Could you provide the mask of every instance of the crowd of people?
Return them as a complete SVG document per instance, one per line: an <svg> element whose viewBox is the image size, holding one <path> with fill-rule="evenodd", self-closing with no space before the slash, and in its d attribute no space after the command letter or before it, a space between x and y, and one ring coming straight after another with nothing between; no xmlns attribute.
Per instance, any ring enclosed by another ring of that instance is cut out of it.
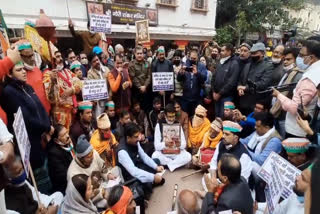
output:
<svg viewBox="0 0 320 214"><path fill-rule="evenodd" d="M18 41L6 52L6 57L0 60L0 76L4 80L1 85L0 102L4 117L0 121L1 204L0 213L61 213L65 214L88 213L125 214L144 213L154 188L166 184L162 172L166 169L172 173L182 167L198 170L204 173L202 182L205 191L182 190L177 197L177 214L214 213L230 210L234 213L250 214L264 212L266 205L265 189L267 183L256 174L272 152L279 154L302 172L296 179L292 194L286 199L282 198L274 213L313 213L318 213L320 208L316 201L319 196L319 158L318 154L320 119L320 38L314 37L302 40L295 46L276 45L271 56L267 56L265 43L245 41L238 48L232 45L209 42L202 46L189 46L185 51L174 49L168 51L161 45L153 52L138 44L131 55L121 44L105 46L100 36L91 32L76 32L70 20L69 26L73 35L83 39L84 49L80 54L68 48L65 53L58 50L53 53L53 64L46 62L36 63L36 57L40 55L34 51L32 45L26 40ZM15 115L20 107L31 147L30 161L37 189L26 173L21 160L13 126ZM85 80L105 80L108 90L108 99L83 101L82 90ZM170 91L153 91L152 75L158 72L173 73L175 87ZM167 213L166 209L158 213Z"/></svg>

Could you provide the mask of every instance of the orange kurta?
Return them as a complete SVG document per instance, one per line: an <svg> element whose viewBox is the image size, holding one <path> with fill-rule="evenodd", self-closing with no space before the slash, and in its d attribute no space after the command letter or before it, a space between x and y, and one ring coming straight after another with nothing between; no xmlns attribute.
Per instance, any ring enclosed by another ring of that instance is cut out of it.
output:
<svg viewBox="0 0 320 214"><path fill-rule="evenodd" d="M113 167L116 165L115 152L112 147L116 146L118 143L116 140L115 136L112 133L111 136L111 140L109 141L101 141L100 138L100 134L98 129L94 131L90 140L90 143L95 150L100 154L106 151L107 153L111 151L109 150L112 150L112 165Z"/></svg>

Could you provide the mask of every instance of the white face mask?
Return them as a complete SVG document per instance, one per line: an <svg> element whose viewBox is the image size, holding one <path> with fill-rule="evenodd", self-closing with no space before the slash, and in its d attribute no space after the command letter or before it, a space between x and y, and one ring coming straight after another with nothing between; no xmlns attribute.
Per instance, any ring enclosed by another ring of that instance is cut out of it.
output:
<svg viewBox="0 0 320 214"><path fill-rule="evenodd" d="M82 59L81 62L81 64L86 65L88 64L88 60L86 59Z"/></svg>
<svg viewBox="0 0 320 214"><path fill-rule="evenodd" d="M275 64L280 64L281 62L281 58L276 58L272 57L272 63Z"/></svg>
<svg viewBox="0 0 320 214"><path fill-rule="evenodd" d="M32 71L34 69L35 65L30 65L24 62L24 68L29 71Z"/></svg>
<svg viewBox="0 0 320 214"><path fill-rule="evenodd" d="M230 56L226 57L220 59L220 64L224 64L230 57Z"/></svg>
<svg viewBox="0 0 320 214"><path fill-rule="evenodd" d="M294 68L295 66L295 65L293 62L292 64L288 66L284 66L283 69L286 71L288 71Z"/></svg>
<svg viewBox="0 0 320 214"><path fill-rule="evenodd" d="M57 65L56 69L59 70L63 70L64 66L62 65Z"/></svg>

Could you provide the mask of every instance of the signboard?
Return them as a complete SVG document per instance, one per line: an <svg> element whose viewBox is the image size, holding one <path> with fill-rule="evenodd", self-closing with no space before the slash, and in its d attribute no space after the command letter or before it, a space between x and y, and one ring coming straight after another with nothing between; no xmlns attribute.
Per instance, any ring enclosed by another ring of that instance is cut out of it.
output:
<svg viewBox="0 0 320 214"><path fill-rule="evenodd" d="M82 91L83 100L86 101L94 101L98 100L107 99L108 97L108 92L107 87L106 80L102 79L98 80L84 80Z"/></svg>
<svg viewBox="0 0 320 214"><path fill-rule="evenodd" d="M149 21L150 26L156 26L158 23L158 11L155 9L151 9L136 7L131 5L115 4L98 3L98 2L87 1L87 7L88 19L90 19L90 14L96 14L105 15L110 14L111 18L112 24L127 24L134 25L136 21L140 21L143 20L148 19Z"/></svg>
<svg viewBox="0 0 320 214"><path fill-rule="evenodd" d="M269 213L273 213L277 206L282 193L284 188L282 180L282 176L281 176L277 166L273 163L271 164L272 170L271 178L265 190L265 192L267 204L268 211Z"/></svg>
<svg viewBox="0 0 320 214"><path fill-rule="evenodd" d="M13 127L17 141L19 150L20 150L20 153L23 165L27 176L29 175L29 163L31 146L29 140L22 112L20 106L15 116L15 121L14 119Z"/></svg>
<svg viewBox="0 0 320 214"><path fill-rule="evenodd" d="M90 30L94 32L100 32L104 33L111 34L111 27L112 26L111 19L111 10L104 10L104 8L103 4L99 4L92 2L87 2L87 9L90 22Z"/></svg>
<svg viewBox="0 0 320 214"><path fill-rule="evenodd" d="M152 73L152 78L153 90L154 92L159 91L170 91L174 90L174 76L173 72L154 72L156 73Z"/></svg>
<svg viewBox="0 0 320 214"><path fill-rule="evenodd" d="M136 24L136 42L139 43L146 43L150 42L149 28L149 24L148 20L144 20L140 21L137 21Z"/></svg>
<svg viewBox="0 0 320 214"><path fill-rule="evenodd" d="M294 190L292 190L295 185L295 180L297 176L301 174L301 171L291 164L286 160L274 152L272 152L261 167L257 174L260 177L267 183L269 183L271 178L272 178L272 164L276 165L279 171L282 176L282 180L284 188L281 196L285 199L289 197L293 191Z"/></svg>

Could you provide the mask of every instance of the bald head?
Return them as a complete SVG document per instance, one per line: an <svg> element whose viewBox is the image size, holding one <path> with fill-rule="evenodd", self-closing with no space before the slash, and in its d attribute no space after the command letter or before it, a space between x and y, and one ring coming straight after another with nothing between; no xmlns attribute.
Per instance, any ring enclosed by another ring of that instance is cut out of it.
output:
<svg viewBox="0 0 320 214"><path fill-rule="evenodd" d="M228 181L228 182L233 183L237 182L240 179L241 175L241 164L239 160L233 155L228 153L226 153L222 155L218 163L218 173L219 177L222 182L226 182L225 181L222 176L227 177Z"/></svg>
<svg viewBox="0 0 320 214"><path fill-rule="evenodd" d="M124 53L124 49L122 45L121 44L117 44L115 47L115 54L123 54Z"/></svg>
<svg viewBox="0 0 320 214"><path fill-rule="evenodd" d="M198 214L200 210L199 208L196 194L192 191L188 190L182 190L179 195L178 198L178 214Z"/></svg>

